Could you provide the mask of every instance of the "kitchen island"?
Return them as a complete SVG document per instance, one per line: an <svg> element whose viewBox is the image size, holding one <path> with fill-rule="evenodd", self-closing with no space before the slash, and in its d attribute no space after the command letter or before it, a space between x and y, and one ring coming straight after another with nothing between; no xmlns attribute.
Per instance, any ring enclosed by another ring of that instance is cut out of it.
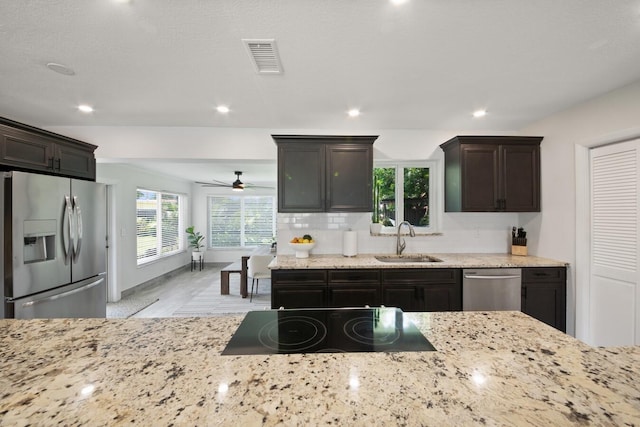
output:
<svg viewBox="0 0 640 427"><path fill-rule="evenodd" d="M540 425L636 425L640 423L639 347L594 349L520 312L406 313L438 351L432 352L359 353L226 356L220 354L241 321L243 316L182 319L104 319L0 320L0 425L207 425L251 426L256 425Z"/></svg>

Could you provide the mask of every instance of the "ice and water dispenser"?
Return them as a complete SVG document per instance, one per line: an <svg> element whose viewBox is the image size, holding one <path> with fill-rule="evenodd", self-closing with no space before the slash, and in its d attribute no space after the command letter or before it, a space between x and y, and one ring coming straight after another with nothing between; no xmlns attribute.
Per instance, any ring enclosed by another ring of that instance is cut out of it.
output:
<svg viewBox="0 0 640 427"><path fill-rule="evenodd" d="M24 263L27 264L46 261L55 259L56 242L56 220L26 220L24 224L23 238L24 244L23 252L24 256Z"/></svg>

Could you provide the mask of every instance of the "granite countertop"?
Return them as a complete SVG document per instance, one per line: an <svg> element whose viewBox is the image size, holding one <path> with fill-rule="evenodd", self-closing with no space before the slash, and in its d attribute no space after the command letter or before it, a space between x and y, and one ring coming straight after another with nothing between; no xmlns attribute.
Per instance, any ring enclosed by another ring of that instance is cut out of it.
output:
<svg viewBox="0 0 640 427"><path fill-rule="evenodd" d="M251 426L256 425L457 425L636 425L640 423L639 347L594 349L519 312L407 313L436 348L436 352L346 353L283 355L220 356L243 316L213 318L0 320L0 425L155 425Z"/></svg>
<svg viewBox="0 0 640 427"><path fill-rule="evenodd" d="M533 267L564 267L569 265L565 262L533 256L516 256L508 254L462 253L431 253L430 255L442 260L442 262L422 263L390 263L377 260L374 254L363 254L352 257L347 257L340 255L318 255L312 254L307 258L297 258L293 255L278 255L269 265L269 269L328 269L389 268L510 268ZM408 256L421 255L408 253L402 256Z"/></svg>

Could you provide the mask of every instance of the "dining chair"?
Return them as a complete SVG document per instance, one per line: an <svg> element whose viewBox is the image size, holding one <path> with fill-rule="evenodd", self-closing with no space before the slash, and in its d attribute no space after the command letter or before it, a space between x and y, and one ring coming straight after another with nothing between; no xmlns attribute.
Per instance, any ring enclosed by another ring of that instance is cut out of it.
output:
<svg viewBox="0 0 640 427"><path fill-rule="evenodd" d="M253 255L249 257L248 263L247 276L252 278L252 282L250 296L250 301L252 301L254 290L254 284L256 295L258 292L259 279L270 279L271 277L270 271L268 268L268 264L272 261L273 257L272 255Z"/></svg>

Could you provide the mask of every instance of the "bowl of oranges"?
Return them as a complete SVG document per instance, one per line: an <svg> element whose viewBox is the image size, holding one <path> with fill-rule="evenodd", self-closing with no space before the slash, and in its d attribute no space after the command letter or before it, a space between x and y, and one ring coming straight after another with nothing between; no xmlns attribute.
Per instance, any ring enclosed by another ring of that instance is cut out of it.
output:
<svg viewBox="0 0 640 427"><path fill-rule="evenodd" d="M295 237L290 240L289 245L293 250L294 248L296 258L309 258L309 251L315 246L315 242L313 238L308 234L306 234L302 237Z"/></svg>

